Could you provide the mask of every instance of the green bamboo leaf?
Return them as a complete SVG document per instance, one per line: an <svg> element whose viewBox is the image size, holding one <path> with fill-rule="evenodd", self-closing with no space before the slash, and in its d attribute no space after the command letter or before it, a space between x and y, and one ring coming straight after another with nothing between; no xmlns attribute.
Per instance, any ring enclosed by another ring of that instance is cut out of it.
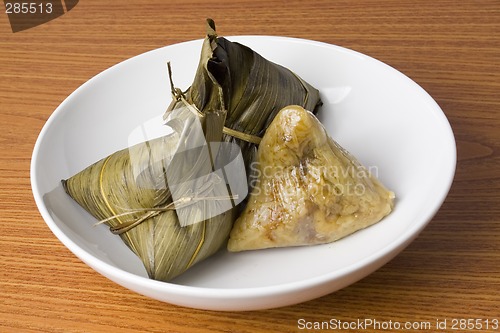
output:
<svg viewBox="0 0 500 333"><path fill-rule="evenodd" d="M99 221L108 225L111 231L118 235L142 261L150 278L165 281L171 280L198 262L212 255L225 245L236 216L236 208L229 209L215 215L220 199L229 200L234 205L236 196L229 187L220 188L208 186L206 190L214 205L200 205L195 192L199 190L190 187L190 180L202 180L223 164L224 158L219 145L212 145L211 142L225 142L239 144L246 168L253 161L260 138L276 114L282 107L292 104L300 105L311 110L316 110L321 103L318 91L289 70L279 65L269 62L246 46L217 37L213 20L207 20L207 36L203 43L198 69L191 87L184 93L172 86L173 100L165 115L174 131L171 135L156 139L116 152L81 171L63 182L66 192ZM188 146L200 139L199 133L193 130L194 123L187 115L194 115L201 125L203 138L208 144L209 153L202 153L204 148ZM190 149L200 149L200 153L179 153ZM182 223L187 217L199 223ZM219 176L224 179L228 176L223 171ZM170 183L170 179L176 179L175 187ZM243 175L241 181L246 182Z"/></svg>
<svg viewBox="0 0 500 333"><path fill-rule="evenodd" d="M247 46L217 36L214 20L207 19L207 36L203 42L199 65L193 83L186 93L186 100L194 106L202 113L212 110L218 110L222 105L228 109L225 124L226 128L250 135L261 137L280 109L289 105L298 105L316 114L322 104L318 90L303 80L291 70L267 60ZM236 139L233 135L224 134L224 140L228 142L235 142L241 146L246 165L250 165L255 158L257 145L249 140ZM183 102L175 97L168 109L166 114Z"/></svg>

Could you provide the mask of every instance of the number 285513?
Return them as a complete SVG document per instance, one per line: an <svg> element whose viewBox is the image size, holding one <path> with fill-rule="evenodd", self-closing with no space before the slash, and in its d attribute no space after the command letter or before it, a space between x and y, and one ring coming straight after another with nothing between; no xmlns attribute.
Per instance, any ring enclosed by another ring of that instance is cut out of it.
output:
<svg viewBox="0 0 500 333"><path fill-rule="evenodd" d="M5 5L7 14L50 14L53 10L52 3L37 3L33 2L33 3L28 2L18 3L19 2L14 3L6 2Z"/></svg>

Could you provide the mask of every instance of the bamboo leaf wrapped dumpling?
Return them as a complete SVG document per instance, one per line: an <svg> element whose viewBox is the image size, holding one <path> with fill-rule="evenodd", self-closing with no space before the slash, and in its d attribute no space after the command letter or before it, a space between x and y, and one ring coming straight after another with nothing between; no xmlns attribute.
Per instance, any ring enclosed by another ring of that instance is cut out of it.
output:
<svg viewBox="0 0 500 333"><path fill-rule="evenodd" d="M187 148L193 147L193 142L205 141L198 118L192 120L192 113L187 110L177 110L188 116L187 119L174 118L173 130L172 134L132 146L114 153L88 167L63 182L66 192L78 203L97 219L106 223L113 233L118 234L129 247L142 261L149 276L154 279L167 281L182 273L196 263L213 254L225 243L235 217L235 209L225 209L215 216L204 212L202 218L198 218L198 223L189 223L182 226L179 220L179 213L186 209L193 215L200 213L192 205L182 209L172 198L171 178L182 186L182 181L175 177L193 174L188 180L204 177L206 183L212 179L210 157L206 150L194 150L192 154ZM182 199L191 199L197 197L195 193ZM222 183L223 190L227 184Z"/></svg>
<svg viewBox="0 0 500 333"><path fill-rule="evenodd" d="M319 244L332 242L377 222L392 211L394 193L388 190L360 164L354 157L328 136L325 129L313 114L298 106L289 106L280 111L267 130L258 149L256 165L257 175L246 207L235 223L230 235L228 249L234 252L267 248Z"/></svg>
<svg viewBox="0 0 500 333"><path fill-rule="evenodd" d="M98 220L107 224L129 247L142 261L150 278L165 281L171 280L184 272L196 263L209 257L226 244L230 230L236 217L236 198L228 188L232 208L217 215L201 213L195 204L180 208L178 203L191 200L193 196L174 197L175 192L166 179L170 178L207 177L215 166L222 164L218 159L220 148L211 149L210 154L177 154L181 146L186 145L193 139L189 124L186 117L177 115L195 114L200 123L205 141L211 147L211 142L234 143L241 148L242 159L247 169L255 157L256 145L279 109L286 105L298 104L315 110L321 103L318 91L289 70L266 60L246 46L216 36L214 21L208 20L208 33L203 43L199 66L192 86L185 93L172 86L173 100L164 117L175 125L177 119L181 126L174 134L156 139L116 152L86 168L63 182L66 192L81 206ZM200 189L183 188L184 183L180 181L180 193L194 193ZM214 191L209 186L208 191L218 197L221 189ZM181 223L191 216L196 223ZM243 175L240 182L246 184L247 178ZM211 198L216 202L220 198Z"/></svg>
<svg viewBox="0 0 500 333"><path fill-rule="evenodd" d="M247 167L254 160L258 142L280 109L289 105L300 105L316 114L322 104L318 90L305 81L289 69L268 60L248 47L239 43L230 41L217 35L214 20L207 19L207 36L203 42L200 61L193 84L184 94L177 89L172 102L167 111L166 116L172 110L187 103L193 106L202 113L213 110L215 105L220 106L227 111L224 132L223 141L236 143L241 146L243 156Z"/></svg>

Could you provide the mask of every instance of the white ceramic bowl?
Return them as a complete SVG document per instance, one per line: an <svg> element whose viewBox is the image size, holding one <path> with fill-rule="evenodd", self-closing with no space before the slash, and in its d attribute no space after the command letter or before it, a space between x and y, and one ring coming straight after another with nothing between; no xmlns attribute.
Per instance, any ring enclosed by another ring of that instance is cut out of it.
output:
<svg viewBox="0 0 500 333"><path fill-rule="evenodd" d="M319 117L332 137L378 175L384 184L396 193L397 198L394 212L377 224L334 243L318 246L275 249L230 254L225 250L197 265L171 283L160 282L148 279L142 264L117 236L112 235L104 225L93 227L95 220L63 192L60 180L71 176L99 159L127 146L135 140L131 134L138 126L151 137L161 133L160 119L170 100L170 91L166 66L167 60L172 63L175 85L184 89L192 82L199 58L201 40L172 45L145 53L116 65L89 80L68 97L55 111L44 126L34 148L31 169L32 190L40 213L57 238L78 257L98 272L126 288L158 300L194 308L218 310L251 310L278 307L306 301L336 291L368 275L386 263L410 243L428 223L441 205L452 183L456 161L456 151L453 133L445 116L433 99L413 81L394 69L368 56L340 47L312 41L279 37L253 36L240 36L228 38L247 45L267 58L291 69L320 90L324 104Z"/></svg>

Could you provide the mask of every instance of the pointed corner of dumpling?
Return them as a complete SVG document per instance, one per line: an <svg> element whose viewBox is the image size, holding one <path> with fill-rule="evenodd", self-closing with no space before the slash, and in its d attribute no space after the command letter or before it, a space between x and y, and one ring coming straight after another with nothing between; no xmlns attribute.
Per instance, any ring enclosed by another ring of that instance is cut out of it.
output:
<svg viewBox="0 0 500 333"><path fill-rule="evenodd" d="M228 244L228 250L234 252L267 248L320 244L332 242L375 223L390 213L393 207L394 193L388 190L373 176L357 160L330 137L322 125L312 113L299 106L287 106L279 112L267 130L258 149L258 158L255 166L256 178L251 184L252 190L246 207L233 226Z"/></svg>

